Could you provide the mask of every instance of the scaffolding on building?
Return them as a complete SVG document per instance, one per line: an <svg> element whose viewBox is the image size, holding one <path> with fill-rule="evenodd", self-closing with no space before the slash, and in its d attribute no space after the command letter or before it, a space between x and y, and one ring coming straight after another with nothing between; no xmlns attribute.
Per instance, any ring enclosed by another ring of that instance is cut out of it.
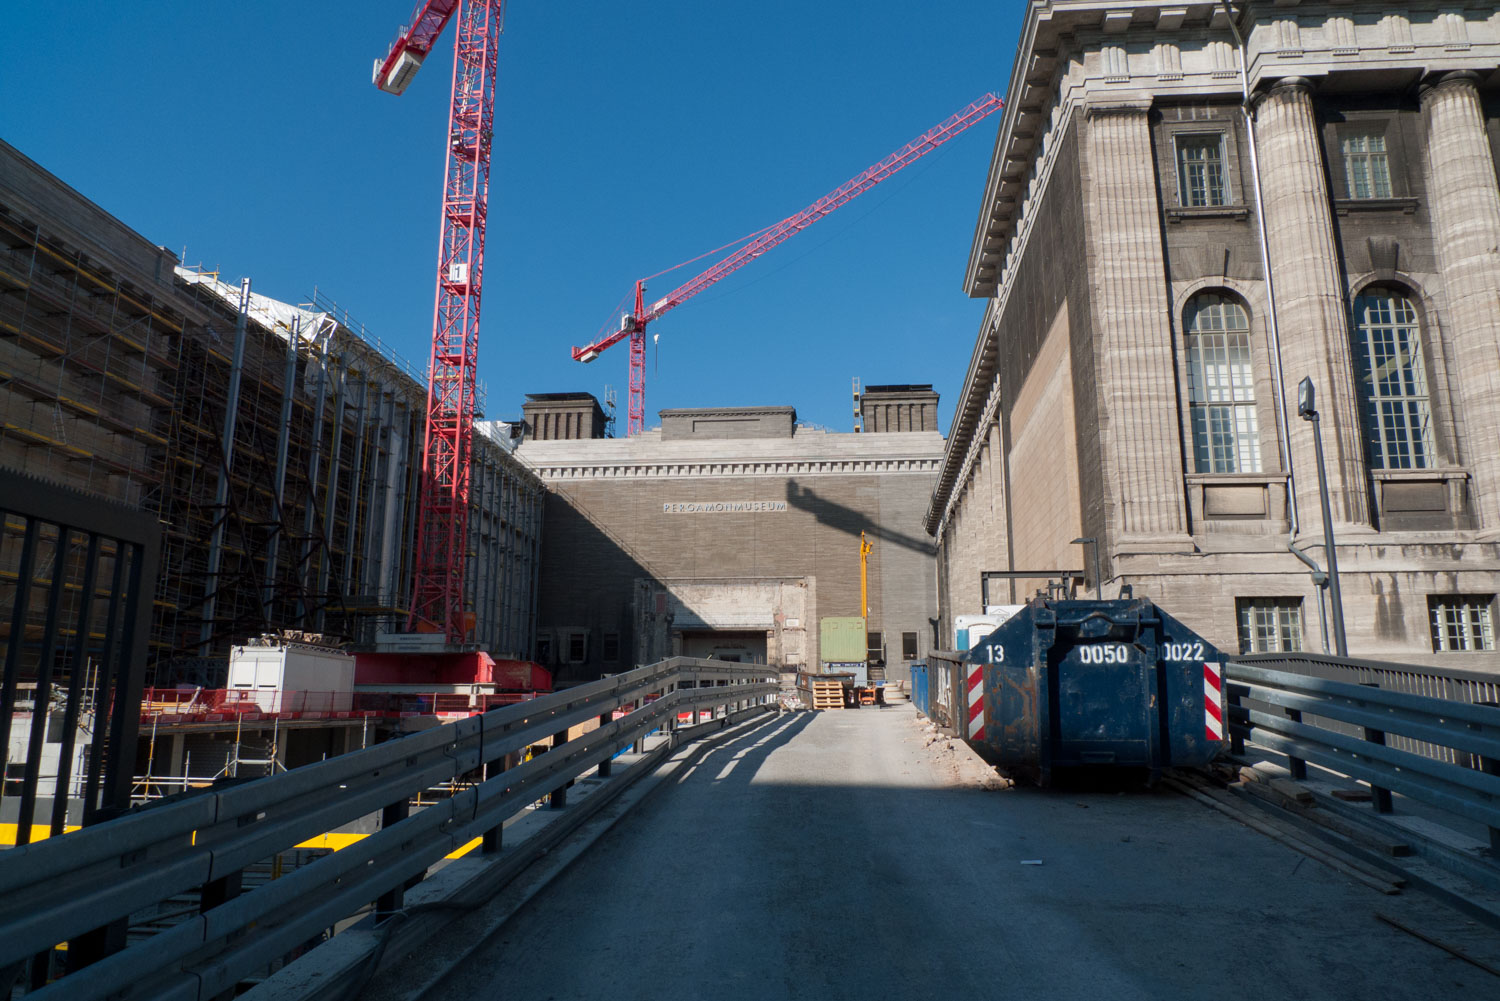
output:
<svg viewBox="0 0 1500 1001"><path fill-rule="evenodd" d="M368 649L380 634L404 631L409 606L427 378L319 290L301 306L280 302L202 268L186 268L0 142L0 342L0 465L146 510L162 524L165 537L150 649L150 684L222 686L230 646L263 632L289 627L334 634ZM532 651L543 487L503 440L477 435L469 560L476 641L497 656L525 658Z"/></svg>

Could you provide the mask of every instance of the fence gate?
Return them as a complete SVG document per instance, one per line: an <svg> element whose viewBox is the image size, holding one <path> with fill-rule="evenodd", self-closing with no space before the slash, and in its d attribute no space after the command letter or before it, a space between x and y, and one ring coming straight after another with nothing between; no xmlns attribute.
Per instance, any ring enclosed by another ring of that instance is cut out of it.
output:
<svg viewBox="0 0 1500 1001"><path fill-rule="evenodd" d="M4 781L0 796L0 839L19 845L100 820L129 807L142 686L160 556L161 528L149 514L0 468L0 752Z"/></svg>

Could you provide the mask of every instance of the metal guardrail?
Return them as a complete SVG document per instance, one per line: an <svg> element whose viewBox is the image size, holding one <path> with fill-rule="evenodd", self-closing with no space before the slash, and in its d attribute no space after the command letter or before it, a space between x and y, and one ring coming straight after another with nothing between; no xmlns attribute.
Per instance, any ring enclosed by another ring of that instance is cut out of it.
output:
<svg viewBox="0 0 1500 1001"><path fill-rule="evenodd" d="M1500 853L1500 708L1278 671L1242 661L1227 665L1231 748L1241 752L1245 740L1287 756L1293 778L1305 778L1309 761L1371 784L1375 810L1390 813L1392 791L1486 825L1492 849ZM1447 751L1448 759L1390 745L1394 736Z"/></svg>
<svg viewBox="0 0 1500 1001"><path fill-rule="evenodd" d="M1414 665L1296 652L1239 656L1236 660L1246 665L1334 681L1338 681L1468 704L1500 705L1500 675L1443 667ZM1450 747L1397 735L1388 735L1388 745L1450 763L1468 766L1470 761ZM1333 728L1353 734L1355 729L1335 724Z"/></svg>
<svg viewBox="0 0 1500 1001"><path fill-rule="evenodd" d="M604 777L614 753L656 729L675 730L678 711L763 704L775 696L780 682L763 667L677 658L415 734L278 775L174 797L91 828L0 854L0 983L24 961L82 936L101 935L117 950L26 996L41 999L150 999L203 1001L231 994L240 981L266 969L377 900L377 912L397 912L407 890L439 859L481 837L486 851L497 850L503 822L549 792L558 803L568 782L598 764ZM382 830L252 891L239 893L242 871L307 839L380 812ZM202 896L198 914L126 949L123 931L131 913L194 890ZM435 805L407 814L412 796L490 764L490 777ZM497 774L493 767L511 753L552 738L550 752ZM596 719L600 727L568 742L567 727ZM627 715L612 720L614 710L628 707Z"/></svg>
<svg viewBox="0 0 1500 1001"><path fill-rule="evenodd" d="M1246 665L1359 684L1375 684L1383 689L1473 704L1500 704L1500 674L1443 667L1412 665L1298 652L1242 655L1234 659Z"/></svg>

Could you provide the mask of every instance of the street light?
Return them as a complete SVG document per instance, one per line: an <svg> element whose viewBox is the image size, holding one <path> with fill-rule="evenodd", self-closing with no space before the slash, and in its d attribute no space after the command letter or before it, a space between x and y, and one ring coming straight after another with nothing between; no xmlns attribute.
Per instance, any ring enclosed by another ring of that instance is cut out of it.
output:
<svg viewBox="0 0 1500 1001"><path fill-rule="evenodd" d="M1096 588L1096 600L1102 600L1102 579L1100 573L1099 548L1098 538L1093 537L1082 537L1073 539L1071 544L1078 545L1090 545L1092 549L1093 565Z"/></svg>
<svg viewBox="0 0 1500 1001"><path fill-rule="evenodd" d="M1315 388L1310 377L1304 377L1298 385L1298 416L1312 424L1325 540L1328 562L1328 583L1336 656L1347 657L1347 649L1338 566L1333 531L1319 416L1315 406Z"/></svg>

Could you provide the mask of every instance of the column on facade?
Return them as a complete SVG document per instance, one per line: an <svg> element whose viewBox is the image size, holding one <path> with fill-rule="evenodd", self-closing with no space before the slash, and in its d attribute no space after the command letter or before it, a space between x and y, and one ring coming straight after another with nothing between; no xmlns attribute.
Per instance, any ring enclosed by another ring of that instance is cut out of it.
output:
<svg viewBox="0 0 1500 1001"><path fill-rule="evenodd" d="M1091 294L1098 362L1098 388L1105 489L1110 506L1112 543L1182 536L1187 530L1181 443L1174 429L1181 428L1154 161L1147 101L1090 107L1088 117L1086 214L1091 273Z"/></svg>
<svg viewBox="0 0 1500 1001"><path fill-rule="evenodd" d="M1006 466L998 419L988 423L987 439L988 469L987 498L991 513L991 530L985 539L986 570L1010 570L1005 479ZM1008 598L1008 589L1002 593L1004 581L997 581L991 586L993 603L1004 603Z"/></svg>
<svg viewBox="0 0 1500 1001"><path fill-rule="evenodd" d="M970 614L980 611L981 596L979 590L980 561L974 539L977 523L977 490L972 476L960 486L950 520L952 528L949 535L950 549L950 592L954 605L953 614Z"/></svg>
<svg viewBox="0 0 1500 1001"><path fill-rule="evenodd" d="M969 542L976 552L979 574L994 568L990 557L995 526L991 495L994 477L994 456L990 451L986 440L981 439L977 444L972 474L974 508L977 532ZM983 599L983 585L981 581L980 586L981 603Z"/></svg>
<svg viewBox="0 0 1500 1001"><path fill-rule="evenodd" d="M1465 436L1461 453L1473 479L1475 516L1481 529L1500 529L1500 256L1495 249L1500 226L1500 191L1477 88L1477 75L1471 72L1447 73L1422 91L1420 98L1426 136L1429 198L1447 303L1444 328L1456 360L1457 400Z"/></svg>
<svg viewBox="0 0 1500 1001"><path fill-rule="evenodd" d="M1331 511L1336 524L1370 525L1368 475L1351 358L1351 343L1322 148L1308 80L1290 77L1277 82L1260 100L1255 113L1268 255L1275 282L1283 375L1289 387L1310 375L1315 385L1326 453ZM1316 527L1320 503L1311 425L1292 420L1290 436L1299 516L1303 531Z"/></svg>

